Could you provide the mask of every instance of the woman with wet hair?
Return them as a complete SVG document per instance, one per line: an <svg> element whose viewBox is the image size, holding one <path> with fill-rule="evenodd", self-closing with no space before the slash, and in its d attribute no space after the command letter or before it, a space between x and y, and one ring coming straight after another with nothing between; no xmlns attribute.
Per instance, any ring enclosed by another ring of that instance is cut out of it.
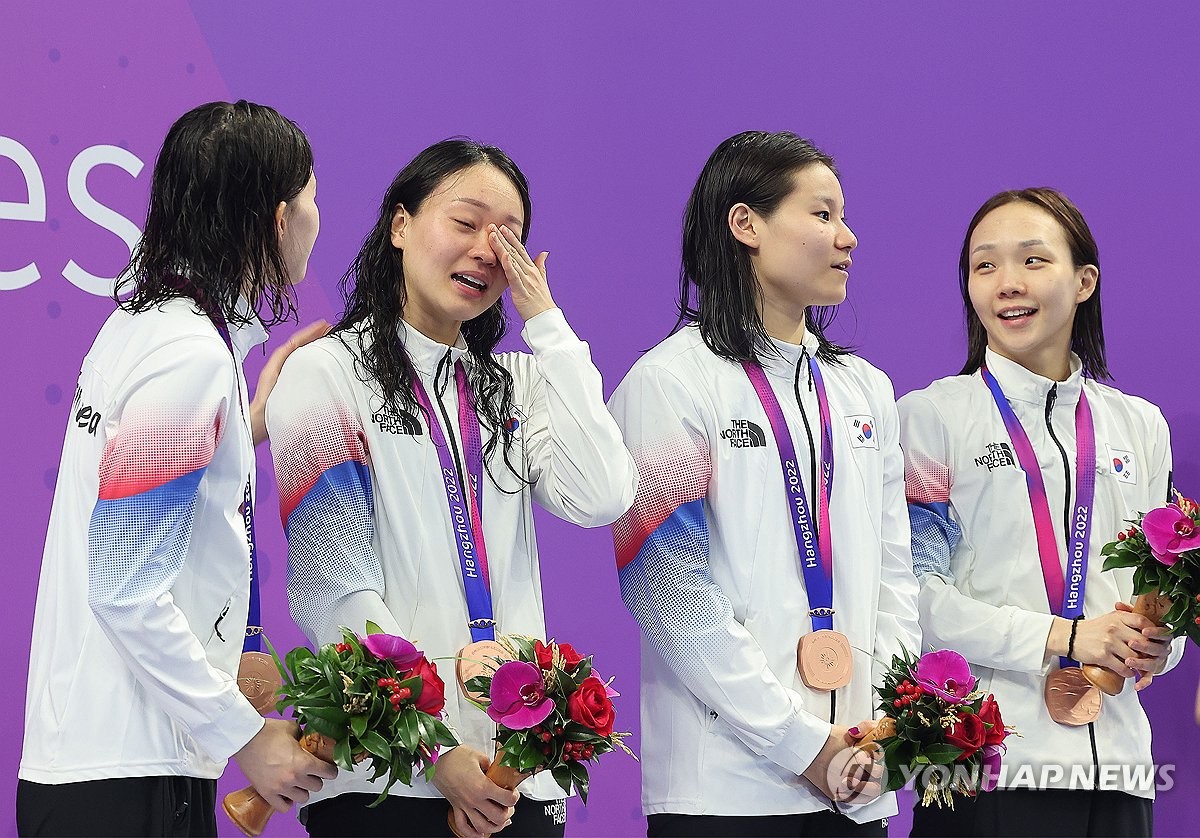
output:
<svg viewBox="0 0 1200 838"><path fill-rule="evenodd" d="M270 358L251 403L241 365L250 350L267 339L266 327L294 316L291 286L303 278L319 227L312 152L300 128L269 107L242 101L209 103L191 110L172 125L154 167L146 224L120 288L132 291L105 323L84 360L68 423L38 588L17 799L18 831L23 835L216 835L215 786L230 756L277 810L302 802L337 771L298 748L292 723L263 719L235 685L250 606L255 443L264 439L263 405L287 352L328 328L323 322L303 330Z"/></svg>
<svg viewBox="0 0 1200 838"><path fill-rule="evenodd" d="M920 647L894 398L888 377L824 335L834 306L844 301L856 237L845 221L843 191L831 157L793 133L744 132L722 142L703 167L684 214L678 330L638 360L609 403L639 468L640 485L633 507L613 528L623 598L642 629L642 797L651 835L886 835L886 817L897 812L894 794L880 795L878 765L854 744L871 729L876 702L873 687L895 653Z"/></svg>
<svg viewBox="0 0 1200 838"><path fill-rule="evenodd" d="M603 405L600 374L549 293L545 252L532 259L525 248L532 208L525 176L499 148L456 139L433 144L400 171L385 194L378 217L345 279L346 312L331 334L296 353L283 372L267 411L290 556L289 595L293 616L314 644L338 639L340 625L361 631L367 620L417 643L429 659L443 659L442 673L463 647L504 633L546 637L532 502L580 526L601 526L614 520L631 502L637 477L615 424ZM493 757L495 728L488 717L428 671L417 706L445 714L463 744L439 756L434 780L394 786L384 804L367 808L383 785L368 783L363 773L345 774L301 814L310 835L448 835L447 799L460 836L483 836L504 828L511 835L563 835L566 819L564 794L547 772L522 782L519 795L495 785L483 775ZM507 289L532 354L495 352L507 325L501 297Z"/></svg>

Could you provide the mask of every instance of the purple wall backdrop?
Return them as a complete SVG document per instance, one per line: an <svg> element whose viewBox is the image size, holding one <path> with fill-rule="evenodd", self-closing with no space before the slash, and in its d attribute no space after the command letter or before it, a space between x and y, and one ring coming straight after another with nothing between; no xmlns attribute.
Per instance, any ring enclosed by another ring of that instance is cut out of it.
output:
<svg viewBox="0 0 1200 838"><path fill-rule="evenodd" d="M94 292L121 270L142 219L152 159L171 120L196 103L242 97L274 105L308 131L316 152L324 225L300 299L305 320L338 313L336 284L393 173L419 149L448 135L465 134L505 146L530 176L535 205L531 245L549 251L552 289L579 333L590 342L608 388L670 327L681 208L702 162L719 140L746 127L796 130L837 154L860 250L837 332L892 375L900 394L957 369L962 343L954 264L961 231L981 200L1002 187L1048 184L1062 187L1081 204L1102 246L1112 368L1121 387L1159 403L1173 429L1177 484L1200 491L1194 363L1197 346L1192 248L1200 171L1191 142L1199 127L1192 42L1200 11L1184 1L1131 12L1129 5L968 4L754 4L752 14L728 3L478 4L343 4L314 11L274 0L247 4L167 1L153 4L3 4L0 26L0 344L3 348L0 424L8 595L0 620L13 679L0 702L0 834L15 835L12 804L20 747L26 658L39 563L67 407L81 358L111 305ZM637 730L637 630L619 600L607 530L584 532L542 515L541 526L550 631L590 649L623 688L623 723ZM1195 651L1144 696L1155 724L1157 761L1177 764L1174 789L1159 794L1159 834L1193 834L1200 777L1188 756L1200 743L1191 708L1200 657ZM570 835L643 835L637 764L615 755L596 770L591 808L572 806ZM283 584L286 549L276 516L261 515L267 624L281 647L303 640L287 616ZM259 474L263 509L277 504L268 463ZM296 834L298 824L279 816L271 834ZM242 784L231 766L221 791ZM902 816L892 834L907 834Z"/></svg>

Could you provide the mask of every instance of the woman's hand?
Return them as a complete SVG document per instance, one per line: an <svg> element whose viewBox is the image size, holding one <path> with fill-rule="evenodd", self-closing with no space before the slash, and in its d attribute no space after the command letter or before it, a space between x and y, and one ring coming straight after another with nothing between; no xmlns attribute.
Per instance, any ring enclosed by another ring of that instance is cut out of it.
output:
<svg viewBox="0 0 1200 838"><path fill-rule="evenodd" d="M858 740L867 735L875 726L875 722L866 719L855 728L834 725L824 746L802 776L815 786L819 792L832 801L862 803L875 799L881 793L882 763L882 752L877 746L858 746Z"/></svg>
<svg viewBox="0 0 1200 838"><path fill-rule="evenodd" d="M267 401L285 362L294 350L329 333L330 327L328 322L322 319L314 322L296 332L280 347L270 355L260 374L250 407L250 418L254 444L256 445L267 439L268 434L265 419L265 409Z"/></svg>
<svg viewBox="0 0 1200 838"><path fill-rule="evenodd" d="M1146 617L1133 613L1129 606L1119 602L1113 611L1098 617L1079 621L1074 642L1074 659L1082 664L1093 664L1107 668L1124 678L1133 677L1135 671L1154 674L1162 670L1170 645L1160 638L1169 631L1156 626ZM1057 617L1047 640L1047 653L1056 656L1065 656L1068 652L1071 621Z"/></svg>
<svg viewBox="0 0 1200 838"><path fill-rule="evenodd" d="M433 783L452 806L455 829L462 838L483 838L504 828L513 816L514 807L520 796L517 792L504 789L489 780L484 773L491 763L484 754L467 746L459 745L439 756Z"/></svg>
<svg viewBox="0 0 1200 838"><path fill-rule="evenodd" d="M523 320L527 321L539 314L556 307L548 289L545 265L549 253L541 252L535 261L531 258L517 235L507 226L489 225L489 242L504 270L514 307Z"/></svg>
<svg viewBox="0 0 1200 838"><path fill-rule="evenodd" d="M1125 660L1126 665L1142 675L1134 686L1139 691L1149 685L1153 676L1161 673L1166 664L1171 648L1171 637L1169 628L1162 626L1141 629L1142 638L1133 640L1129 645L1139 655ZM1124 602L1116 602L1115 611L1133 613L1132 606Z"/></svg>

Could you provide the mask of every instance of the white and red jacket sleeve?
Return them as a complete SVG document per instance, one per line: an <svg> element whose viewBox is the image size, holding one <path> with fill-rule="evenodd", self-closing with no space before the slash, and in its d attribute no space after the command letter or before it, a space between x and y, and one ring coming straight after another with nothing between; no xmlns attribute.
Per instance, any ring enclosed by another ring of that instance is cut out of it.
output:
<svg viewBox="0 0 1200 838"><path fill-rule="evenodd" d="M228 399L238 388L232 358L222 343L208 337L185 337L149 353L116 386L118 393L104 427L105 445L99 466L99 491L88 529L88 603L99 625L123 661L154 702L186 729L213 759L227 759L259 731L264 721L239 692L235 682L207 663L204 648L184 613L175 604L171 589L192 552L191 541L199 488L224 433L247 433L237 404Z"/></svg>

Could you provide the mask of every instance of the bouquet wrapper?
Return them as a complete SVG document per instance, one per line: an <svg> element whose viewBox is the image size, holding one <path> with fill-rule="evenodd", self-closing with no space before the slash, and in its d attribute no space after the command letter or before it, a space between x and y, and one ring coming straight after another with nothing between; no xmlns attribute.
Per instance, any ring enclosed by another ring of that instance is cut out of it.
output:
<svg viewBox="0 0 1200 838"><path fill-rule="evenodd" d="M896 731L896 724L895 719L889 716L884 716L876 721L875 727L857 740L856 744L860 747L864 748L870 745L877 748L878 746L873 744L880 740L885 739L895 735Z"/></svg>
<svg viewBox="0 0 1200 838"><path fill-rule="evenodd" d="M492 762L485 774L488 779L496 785L507 790L513 791L530 775L501 764L500 760L504 752L502 749L498 749ZM452 807L447 815L448 824L453 834L461 838L456 828L454 818L454 811Z"/></svg>
<svg viewBox="0 0 1200 838"><path fill-rule="evenodd" d="M223 808L228 817L242 833L250 838L258 838L262 833L274 810L252 785L238 791L227 794L223 800ZM299 744L305 751L328 763L334 763L333 751L335 744L334 740L317 733L308 733L300 737Z"/></svg>
<svg viewBox="0 0 1200 838"><path fill-rule="evenodd" d="M1156 590L1137 596L1133 606L1133 613L1143 616L1158 626L1163 625L1163 618L1172 606L1172 601ZM1085 664L1082 668L1084 676L1089 682L1111 697L1120 693L1124 686L1125 679L1111 670L1097 665Z"/></svg>

